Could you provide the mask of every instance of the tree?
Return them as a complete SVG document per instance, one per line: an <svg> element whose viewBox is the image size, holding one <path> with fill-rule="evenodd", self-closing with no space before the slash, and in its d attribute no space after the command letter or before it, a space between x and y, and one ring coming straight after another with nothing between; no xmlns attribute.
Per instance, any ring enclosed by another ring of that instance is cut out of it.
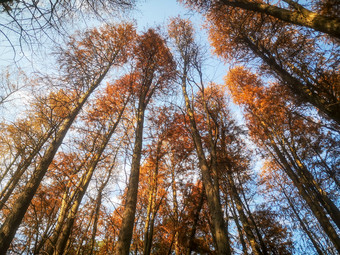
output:
<svg viewBox="0 0 340 255"><path fill-rule="evenodd" d="M17 44L22 52L24 46L34 49L35 45L44 43L42 39L55 40L55 33L64 36L68 36L68 31L67 24L75 21L82 17L85 19L91 15L97 18L103 18L105 14L128 10L132 8L135 2L134 0L116 0L86 1L41 1L37 2L32 0L0 0L1 24L1 34L2 40L8 41L13 50L14 61L17 55Z"/></svg>
<svg viewBox="0 0 340 255"><path fill-rule="evenodd" d="M218 254L231 254L230 246L223 216L223 213L220 202L218 181L216 178L216 169L214 169L214 162L211 170L209 166L204 152L202 139L198 129L192 102L190 100L187 91L188 82L190 73L195 69L195 63L198 68L201 64L198 48L194 41L193 33L193 29L188 21L178 18L171 21L169 28L169 34L173 41L176 50L178 54L178 60L179 72L178 79L181 86L186 108L186 113L189 119L191 135L194 142L196 151L198 158L202 176L202 179L212 220L213 228L212 226L213 233L216 243L216 249ZM211 147L211 157L215 157L214 147ZM202 86L202 92L204 89L202 82L202 76L200 76L200 86ZM210 142L215 143L212 139L214 137L210 137ZM215 175L215 180L211 173L211 172ZM195 70L201 71L199 68Z"/></svg>
<svg viewBox="0 0 340 255"><path fill-rule="evenodd" d="M340 20L338 15L335 1L320 1L320 8L315 12L307 9L296 1L290 0L283 0L287 5L286 7L282 7L262 1L236 0L231 1L223 0L216 1L204 0L183 0L181 1L191 6L194 6L200 10L202 9L207 10L214 8L219 8L224 6L228 6L237 9L248 10L246 11L261 13L268 15L288 23L310 28L314 30L322 32L339 39L340 37ZM328 12L324 13L324 9L327 5L329 6L334 5L335 13Z"/></svg>
<svg viewBox="0 0 340 255"><path fill-rule="evenodd" d="M289 177L325 231L337 249L339 249L338 242L339 237L332 225L327 215L328 214L335 224L339 225L338 219L339 210L329 196L323 189L310 171L308 161L305 160L307 149L302 145L304 139L309 139L318 135L319 131L316 126L310 124L308 125L290 108L289 101L289 95L285 94L280 87L275 84L270 87L265 88L257 76L242 68L238 67L231 71L227 79L227 83L234 97L234 101L245 107L247 114L248 127L257 144L266 150L268 153L285 172ZM300 133L309 134L303 139L299 135Z"/></svg>
<svg viewBox="0 0 340 255"><path fill-rule="evenodd" d="M94 131L97 127L97 132L94 132L94 136L86 135L88 144L93 143L86 155L92 155L84 158L81 165L85 170L82 174L78 182L75 190L71 194L67 194L69 201L68 205L63 207L64 210L60 210L61 219L58 219L58 223L52 236L50 239L47 251L48 254L62 254L65 249L68 240L81 202L88 188L93 175L99 162L102 158L105 150L111 138L116 131L118 125L123 115L126 106L129 101L131 92L129 91L131 87L129 77L125 76L111 85L109 84L103 96L97 98L97 103L93 110L88 113L87 121L86 123L89 127L93 126ZM111 164L115 164L114 160Z"/></svg>
<svg viewBox="0 0 340 255"><path fill-rule="evenodd" d="M121 25L116 27L108 26L99 31L95 29L86 33L80 42L74 39L69 44L69 48L60 54L60 64L64 67L65 73L64 79L75 87L71 91L77 95L69 112L65 113L66 115L56 131L55 137L49 144L44 154L29 180L15 202L10 213L1 227L0 232L0 250L7 251L14 236L35 193L38 188L66 134L81 109L92 92L98 87L109 71L114 66L118 66L125 62L127 58L127 48L128 44L132 39L134 31L131 25ZM105 44L101 43L104 38ZM84 69L88 72L84 73Z"/></svg>
<svg viewBox="0 0 340 255"><path fill-rule="evenodd" d="M130 245L132 237L136 209L138 189L140 164L143 138L144 114L147 106L154 94L158 94L164 91L174 77L174 64L172 56L163 39L154 30L150 29L145 33L138 37L138 39L133 52L135 57L135 61L134 72L130 75L132 76L138 105L137 109L135 137L135 142L133 152L130 175L123 217L122 225L119 234L119 238L116 247L116 254L129 254Z"/></svg>
<svg viewBox="0 0 340 255"><path fill-rule="evenodd" d="M312 105L321 113L340 124L339 107L339 85L339 72L336 66L339 59L339 55L336 50L337 45L332 43L326 44L322 44L318 38L302 32L293 27L287 27L281 22L270 17L244 11L237 11L233 9L223 8L212 8L207 15L209 26L211 43L215 48L215 52L225 60L231 60L234 58L245 63L253 63L259 67L259 72L269 73L274 79L279 80L281 86L288 89L286 90L296 97L297 104L303 103ZM259 66L257 60L263 65Z"/></svg>

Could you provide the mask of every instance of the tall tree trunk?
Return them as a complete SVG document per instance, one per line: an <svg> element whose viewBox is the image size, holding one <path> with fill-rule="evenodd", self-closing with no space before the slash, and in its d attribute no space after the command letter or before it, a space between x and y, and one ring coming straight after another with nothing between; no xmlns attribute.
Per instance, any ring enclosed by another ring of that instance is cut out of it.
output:
<svg viewBox="0 0 340 255"><path fill-rule="evenodd" d="M153 169L151 184L151 188L149 196L149 201L147 211L147 217L145 225L144 244L144 255L149 255L151 252L153 236L154 222L156 215L156 201L158 186L158 181L159 163L161 155L160 155L162 143L162 139L159 139L157 143L156 152L156 162L154 170Z"/></svg>
<svg viewBox="0 0 340 255"><path fill-rule="evenodd" d="M298 4L294 1L284 1L291 5L295 10L290 10L282 8L272 5L261 2L257 2L246 0L235 0L231 1L225 0L221 0L222 3L228 6L236 7L247 10L266 14L276 18L283 21L293 24L311 28L317 31L325 33L337 38L340 38L340 19L337 17L327 17L311 11Z"/></svg>
<svg viewBox="0 0 340 255"><path fill-rule="evenodd" d="M171 168L171 185L172 189L173 205L174 223L174 230L175 228L174 238L175 254L178 255L180 254L179 245L179 235L178 231L179 219L178 205L177 198L177 188L175 176L175 168L173 165ZM174 159L171 161L174 162Z"/></svg>
<svg viewBox="0 0 340 255"><path fill-rule="evenodd" d="M135 216L136 209L139 179L140 164L142 149L143 137L144 115L146 105L145 104L145 97L147 96L142 94L139 99L139 102L137 114L137 124L135 132L135 141L132 159L130 176L129 181L128 188L126 196L126 201L122 221L122 225L119 234L118 240L115 251L117 255L128 255L132 238Z"/></svg>
<svg viewBox="0 0 340 255"><path fill-rule="evenodd" d="M145 219L144 233L143 250L143 254L146 255L148 254L148 244L150 240L149 237L150 222L152 205L154 202L153 192L153 188L152 187L150 191L149 189L149 196L147 209L146 220Z"/></svg>
<svg viewBox="0 0 340 255"><path fill-rule="evenodd" d="M201 139L199 132L196 126L196 122L195 120L194 113L191 107L189 98L186 89L186 74L182 80L182 90L185 101L186 109L190 122L190 126L191 134L193 138L197 154L202 175L202 179L205 189L208 204L212 220L212 233L215 238L217 247L216 247L218 255L227 254L231 254L231 250L225 225L219 194L216 190L210 174L210 170L205 156Z"/></svg>

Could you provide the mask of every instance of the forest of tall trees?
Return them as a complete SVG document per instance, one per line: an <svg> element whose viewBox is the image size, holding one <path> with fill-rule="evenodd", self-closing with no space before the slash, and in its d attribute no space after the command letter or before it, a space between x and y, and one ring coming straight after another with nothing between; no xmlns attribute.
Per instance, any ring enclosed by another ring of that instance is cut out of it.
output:
<svg viewBox="0 0 340 255"><path fill-rule="evenodd" d="M301 254L340 255L340 2L335 0L293 1L231 0L179 0L181 6L202 16L210 45L204 45L196 26L190 19L179 16L170 18L165 26L138 29L134 21L107 23L105 18L108 12L128 11L139 2L130 0L66 1L0 0L0 14L7 23L0 24L0 33L13 52L27 46L36 49L32 42L46 37L59 36L62 40L51 54L54 70L26 74L19 68L20 60L16 59L11 68L0 71L0 109L17 108L21 111L14 117L3 111L0 121L0 254L48 254L52 255L87 254L165 254L268 255ZM77 22L78 15L97 17L103 25L88 28L70 35L65 34L65 22ZM223 83L213 80L208 66L211 53L227 66ZM22 99L12 100L15 95Z"/></svg>

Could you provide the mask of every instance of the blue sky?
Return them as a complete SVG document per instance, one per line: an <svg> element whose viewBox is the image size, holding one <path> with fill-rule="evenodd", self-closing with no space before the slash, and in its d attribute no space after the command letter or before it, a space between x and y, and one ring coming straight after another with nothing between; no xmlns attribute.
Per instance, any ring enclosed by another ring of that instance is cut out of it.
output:
<svg viewBox="0 0 340 255"><path fill-rule="evenodd" d="M175 0L143 0L145 1L140 1L137 7L139 11L135 11L134 15L138 22L138 27L141 29L152 26L159 25L167 24L168 18L180 15L184 17L189 18L190 16L191 21L197 24L202 20L199 15L195 14L195 15L181 5Z"/></svg>
<svg viewBox="0 0 340 255"><path fill-rule="evenodd" d="M184 18L191 20L195 27L197 34L198 39L202 41L201 42L208 50L208 52L212 52L211 51L209 44L206 33L202 30L202 26L204 22L204 18L200 15L187 9L182 5L175 0L146 0L138 2L137 9L131 16L136 19L138 28L141 32L142 31L150 27L162 26L165 28L169 20L169 18L178 16L179 15ZM223 77L226 73L227 69L222 62L215 57L211 56L207 64L207 69L209 80L213 80L214 82L221 83L223 82Z"/></svg>

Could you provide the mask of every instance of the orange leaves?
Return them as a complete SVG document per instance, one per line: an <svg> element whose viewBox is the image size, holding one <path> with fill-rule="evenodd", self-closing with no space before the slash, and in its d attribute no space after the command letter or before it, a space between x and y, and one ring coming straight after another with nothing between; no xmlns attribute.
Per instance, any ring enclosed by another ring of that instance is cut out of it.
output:
<svg viewBox="0 0 340 255"><path fill-rule="evenodd" d="M136 81L140 88L140 92L138 93L144 94L149 97L157 90L162 90L166 88L175 75L175 64L173 60L172 56L163 38L152 29L150 29L143 34L139 36L133 51L136 62L136 68L135 72L137 80Z"/></svg>
<svg viewBox="0 0 340 255"><path fill-rule="evenodd" d="M253 103L263 92L263 86L258 76L245 69L244 67L236 67L231 70L225 78L226 87L227 86L233 97L234 102L242 105L249 104Z"/></svg>
<svg viewBox="0 0 340 255"><path fill-rule="evenodd" d="M194 43L194 32L192 24L190 20L182 19L180 17L176 17L171 19L169 24L168 27L168 33L171 39L172 38L175 42L176 46L179 50L183 58L186 53L189 53L188 50Z"/></svg>
<svg viewBox="0 0 340 255"><path fill-rule="evenodd" d="M132 93L133 93L134 79L133 75L126 75L112 83L107 83L105 90L100 93L91 107L85 119L91 122L99 121L103 124L111 120L115 120L118 116L124 109L130 98Z"/></svg>
<svg viewBox="0 0 340 255"><path fill-rule="evenodd" d="M93 82L106 72L110 66L121 66L126 62L131 52L132 43L136 36L134 28L130 23L114 25L106 25L98 29L94 28L83 33L80 33L76 36L72 37L65 50L61 50L58 60L64 72L65 72L64 79L76 88L81 89L85 86L87 88Z"/></svg>

